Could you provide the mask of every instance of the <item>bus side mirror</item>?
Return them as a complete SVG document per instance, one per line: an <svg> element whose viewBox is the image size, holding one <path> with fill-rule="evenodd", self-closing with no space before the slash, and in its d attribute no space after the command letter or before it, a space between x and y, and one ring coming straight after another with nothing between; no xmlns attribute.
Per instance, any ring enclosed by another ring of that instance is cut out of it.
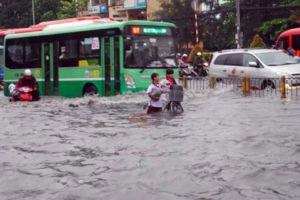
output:
<svg viewBox="0 0 300 200"><path fill-rule="evenodd" d="M131 49L132 43L132 39L130 38L125 38L124 41L124 47L126 51L132 50Z"/></svg>

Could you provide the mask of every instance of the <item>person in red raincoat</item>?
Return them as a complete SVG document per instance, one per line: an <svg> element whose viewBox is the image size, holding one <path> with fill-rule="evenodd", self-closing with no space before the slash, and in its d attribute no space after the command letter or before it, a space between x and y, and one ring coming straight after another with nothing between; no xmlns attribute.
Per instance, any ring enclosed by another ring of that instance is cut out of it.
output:
<svg viewBox="0 0 300 200"><path fill-rule="evenodd" d="M32 97L32 101L36 101L40 99L39 91L38 88L38 84L30 69L26 69L24 72L24 76L21 77L18 81L16 85L16 89L18 90L23 87L28 87L32 89L32 93L31 91L30 93ZM26 99L25 100L26 102Z"/></svg>

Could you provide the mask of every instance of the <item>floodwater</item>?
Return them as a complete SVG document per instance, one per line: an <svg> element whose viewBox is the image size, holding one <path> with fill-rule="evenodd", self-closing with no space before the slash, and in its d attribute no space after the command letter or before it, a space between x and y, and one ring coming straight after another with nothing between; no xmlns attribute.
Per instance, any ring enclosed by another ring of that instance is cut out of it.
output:
<svg viewBox="0 0 300 200"><path fill-rule="evenodd" d="M44 97L40 102L28 103L9 103L7 98L0 94L0 200L154 200L253 200L260 199L281 200L300 199L300 119L299 98L283 100L275 96L257 97L243 97L229 90L224 89L206 93L187 92L183 106L186 110L183 114L175 116L165 113L153 116L147 116L142 108L145 102L145 94L141 93L108 98L90 98L68 99L56 97Z"/></svg>

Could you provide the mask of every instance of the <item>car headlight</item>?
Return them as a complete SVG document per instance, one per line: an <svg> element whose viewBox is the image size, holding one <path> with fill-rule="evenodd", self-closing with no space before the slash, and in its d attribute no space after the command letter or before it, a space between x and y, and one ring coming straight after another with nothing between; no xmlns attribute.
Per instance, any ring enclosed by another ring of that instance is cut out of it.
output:
<svg viewBox="0 0 300 200"><path fill-rule="evenodd" d="M282 76L286 76L284 77L288 78L291 76L289 74L281 72L276 72L277 75L281 77Z"/></svg>
<svg viewBox="0 0 300 200"><path fill-rule="evenodd" d="M134 80L133 77L127 74L125 74L125 86L128 88L136 88L136 85Z"/></svg>

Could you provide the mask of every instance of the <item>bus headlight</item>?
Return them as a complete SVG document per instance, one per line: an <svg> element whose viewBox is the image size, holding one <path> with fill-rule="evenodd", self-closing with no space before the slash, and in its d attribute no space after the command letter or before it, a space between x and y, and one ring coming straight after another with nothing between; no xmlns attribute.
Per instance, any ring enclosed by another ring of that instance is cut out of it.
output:
<svg viewBox="0 0 300 200"><path fill-rule="evenodd" d="M134 80L133 77L127 74L125 74L125 86L128 88L136 88L136 85Z"/></svg>

